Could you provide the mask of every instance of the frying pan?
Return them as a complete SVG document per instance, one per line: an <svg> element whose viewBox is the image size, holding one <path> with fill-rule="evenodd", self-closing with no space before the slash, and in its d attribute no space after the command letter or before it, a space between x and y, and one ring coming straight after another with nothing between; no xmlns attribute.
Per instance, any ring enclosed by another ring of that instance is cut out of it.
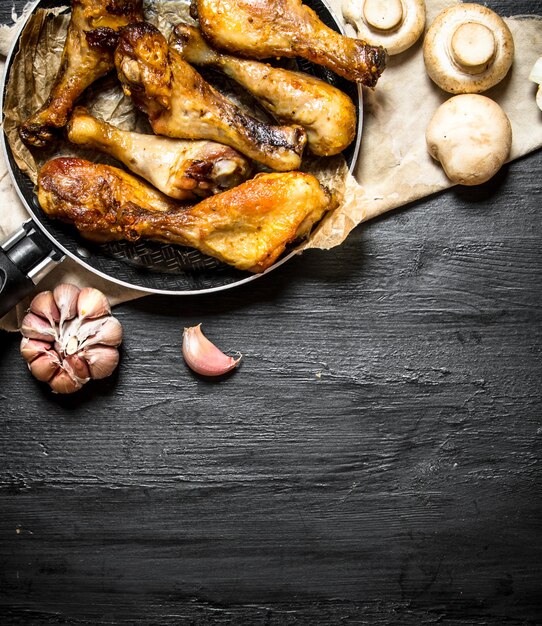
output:
<svg viewBox="0 0 542 626"><path fill-rule="evenodd" d="M12 180L20 198L31 217L20 229L0 244L0 318L33 290L34 286L51 270L67 256L92 272L117 284L151 293L177 295L216 292L252 281L283 264L296 253L295 249L288 252L263 274L251 274L228 266L193 249L147 241L132 243L123 241L97 245L84 240L74 227L49 218L39 206L33 183L17 166L6 137L2 132L3 151ZM342 79L329 70L301 59L297 61L299 69L327 81L347 93L352 99L358 111L358 126L355 140L343 154L351 172L357 157L360 145L362 122L362 92L360 86ZM328 27L344 34L343 26L324 0L304 0ZM9 75L25 23L21 26L7 59L1 94L3 102ZM29 17L38 10L66 6L68 0L38 0L32 8Z"/></svg>

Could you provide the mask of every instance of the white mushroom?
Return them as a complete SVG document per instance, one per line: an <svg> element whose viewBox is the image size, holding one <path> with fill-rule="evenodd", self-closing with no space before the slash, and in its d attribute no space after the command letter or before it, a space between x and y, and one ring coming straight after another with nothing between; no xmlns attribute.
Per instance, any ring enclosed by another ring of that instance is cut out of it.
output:
<svg viewBox="0 0 542 626"><path fill-rule="evenodd" d="M465 3L455 5L446 9L440 13L428 29L424 42L424 60L427 72L433 81L442 89L450 93L480 93L494 86L504 78L512 65L514 54L514 44L512 35L508 27L501 17L486 7L478 4Z"/></svg>
<svg viewBox="0 0 542 626"><path fill-rule="evenodd" d="M425 0L345 0L342 11L345 20L355 27L359 38L372 45L381 45L385 47L388 54L393 55L400 53L412 46L418 39L422 33L425 25Z"/></svg>
<svg viewBox="0 0 542 626"><path fill-rule="evenodd" d="M536 97L536 102L539 108L542 110L542 56L536 62L531 71L528 79L538 84L539 86Z"/></svg>
<svg viewBox="0 0 542 626"><path fill-rule="evenodd" d="M455 183L469 186L483 183L493 177L506 161L509 155L512 139L512 131L510 121L500 106L491 99L481 95L465 94L450 98L437 109L426 130L426 141L430 155L440 162L450 180Z"/></svg>

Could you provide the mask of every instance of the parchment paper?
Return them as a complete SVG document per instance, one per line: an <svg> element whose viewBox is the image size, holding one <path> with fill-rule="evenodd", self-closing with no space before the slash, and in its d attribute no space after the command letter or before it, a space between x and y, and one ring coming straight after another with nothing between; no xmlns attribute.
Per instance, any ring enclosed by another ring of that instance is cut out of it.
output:
<svg viewBox="0 0 542 626"><path fill-rule="evenodd" d="M428 155L425 143L425 128L436 108L449 97L431 82L424 70L420 41L410 50L389 60L388 66L374 91L364 90L364 122L361 153L353 176L347 175L343 160L331 159L323 175L318 163L309 164L308 169L316 168L326 183L346 180L344 204L324 219L303 247L328 249L340 244L356 225L382 213L451 186L439 165ZM485 94L498 101L511 119L513 130L512 160L542 146L542 115L535 103L535 85L527 79L530 69L542 51L542 19L530 17L506 19L514 37L516 52L514 65L505 82ZM70 260L66 260L41 283L39 289L46 289L65 281L95 286L103 290L114 304L142 296L142 292L124 289L112 283L100 279ZM27 216L13 189L3 159L0 155L0 239L14 231ZM91 106L96 114L107 120L122 117L126 128L134 127L135 122L130 104L111 97L105 90L91 96ZM24 303L0 321L0 328L16 329L25 307ZM440 10L455 3L448 0L427 0L428 25ZM54 59L45 56L36 60L41 72L35 71L34 76L49 75ZM6 54L13 30L0 32L0 54ZM12 131L18 119L6 119L6 131ZM333 9L340 15L340 0L330 0ZM57 22L42 26L46 28L58 28ZM168 10L176 3L168 2ZM110 89L118 89L112 81ZM38 101L31 104L37 109ZM53 54L58 60L59 52Z"/></svg>

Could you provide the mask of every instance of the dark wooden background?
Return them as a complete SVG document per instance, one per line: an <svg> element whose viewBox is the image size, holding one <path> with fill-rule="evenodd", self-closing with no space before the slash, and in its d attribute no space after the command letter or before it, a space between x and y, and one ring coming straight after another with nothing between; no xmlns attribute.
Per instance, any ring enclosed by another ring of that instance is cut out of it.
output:
<svg viewBox="0 0 542 626"><path fill-rule="evenodd" d="M310 252L250 286L212 296L188 298L150 297L115 309L126 331L119 374L72 397L56 397L31 377L18 353L19 337L0 333L0 624L527 624L542 623L542 387L541 383L542 315L542 156L540 152L505 167L493 181L479 188L452 190L358 228L342 247L329 252ZM180 348L183 326L199 323L223 349L241 350L246 357L240 370L225 380L206 382L188 372ZM542 12L542 0L489 1L500 14ZM10 21L11 2L1 2L0 21Z"/></svg>

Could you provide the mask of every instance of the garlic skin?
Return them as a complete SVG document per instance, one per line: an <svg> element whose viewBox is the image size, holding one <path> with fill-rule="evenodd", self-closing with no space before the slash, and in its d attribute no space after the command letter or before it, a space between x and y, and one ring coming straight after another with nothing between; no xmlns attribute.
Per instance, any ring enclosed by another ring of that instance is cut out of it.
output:
<svg viewBox="0 0 542 626"><path fill-rule="evenodd" d="M119 359L119 354L117 349L109 346L99 345L95 345L84 349L83 354L85 360L88 365L92 379L102 379L108 377L117 367Z"/></svg>
<svg viewBox="0 0 542 626"><path fill-rule="evenodd" d="M111 309L108 301L104 294L95 288L88 287L81 289L77 302L77 312L78 316L81 320L98 318L107 315L111 315Z"/></svg>
<svg viewBox="0 0 542 626"><path fill-rule="evenodd" d="M86 360L80 356L76 354L66 356L64 360L64 366L71 375L77 379L87 382L91 377L89 366Z"/></svg>
<svg viewBox="0 0 542 626"><path fill-rule="evenodd" d="M66 283L58 286L54 289L53 294L54 299L60 311L60 327L62 327L65 321L73 319L77 313L77 300L80 292L79 288L72 284Z"/></svg>
<svg viewBox="0 0 542 626"><path fill-rule="evenodd" d="M26 361L30 364L32 361L45 352L47 352L51 347L49 342L45 341L41 341L36 339L32 339L27 337L23 337L20 346L20 350L21 354Z"/></svg>
<svg viewBox="0 0 542 626"><path fill-rule="evenodd" d="M122 342L122 327L119 321L111 316L103 318L102 323L98 324L94 321L88 321L81 325L81 329L78 335L81 341L80 349L92 345L99 344L116 347Z"/></svg>
<svg viewBox="0 0 542 626"><path fill-rule="evenodd" d="M74 378L64 369L60 369L56 375L48 382L54 393L63 394L68 394L76 392L82 388L83 384Z"/></svg>
<svg viewBox="0 0 542 626"><path fill-rule="evenodd" d="M122 341L122 327L119 321L111 315L110 305L103 293L91 287L80 289L72 284L63 284L56 287L53 292L48 291L40 293L32 300L30 308L21 325L22 338L20 348L21 354L26 361L32 374L39 380L49 384L54 393L67 394L80 390L89 380L106 378L115 370L119 361L118 347Z"/></svg>
<svg viewBox="0 0 542 626"><path fill-rule="evenodd" d="M50 291L46 291L40 293L34 297L29 307L30 311L47 319L52 327L53 326L60 321L60 313L54 299L53 293Z"/></svg>
<svg viewBox="0 0 542 626"><path fill-rule="evenodd" d="M32 361L29 365L29 367L34 377L43 382L48 382L57 371L60 366L60 361L56 352L47 351Z"/></svg>
<svg viewBox="0 0 542 626"><path fill-rule="evenodd" d="M55 340L56 334L55 328L43 317L31 312L29 312L23 319L21 326L21 331L24 337L50 342Z"/></svg>
<svg viewBox="0 0 542 626"><path fill-rule="evenodd" d="M205 337L201 329L201 323L196 326L184 329L182 347L183 356L188 366L197 373L204 376L220 376L232 370L238 366L242 358L241 354L236 358L227 356Z"/></svg>

